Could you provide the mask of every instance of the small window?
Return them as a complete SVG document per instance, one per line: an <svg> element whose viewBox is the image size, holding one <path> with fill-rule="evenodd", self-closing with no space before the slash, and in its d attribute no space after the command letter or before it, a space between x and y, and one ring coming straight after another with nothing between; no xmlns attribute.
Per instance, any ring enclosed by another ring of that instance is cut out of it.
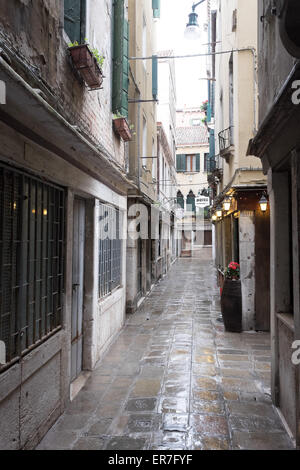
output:
<svg viewBox="0 0 300 470"><path fill-rule="evenodd" d="M111 206L100 204L99 225L99 298L102 298L106 296L121 285L122 273L122 241L121 237L122 219L120 211Z"/></svg>
<svg viewBox="0 0 300 470"><path fill-rule="evenodd" d="M64 0L64 28L71 42L73 43L77 41L80 44L84 43L84 41L86 34L86 0Z"/></svg>
<svg viewBox="0 0 300 470"><path fill-rule="evenodd" d="M196 172L196 155L187 155L186 160L186 171L189 172Z"/></svg>

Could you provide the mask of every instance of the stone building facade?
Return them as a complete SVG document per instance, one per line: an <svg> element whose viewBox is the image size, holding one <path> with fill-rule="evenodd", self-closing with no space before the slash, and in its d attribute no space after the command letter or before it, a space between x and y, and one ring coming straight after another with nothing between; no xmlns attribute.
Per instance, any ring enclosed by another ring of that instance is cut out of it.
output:
<svg viewBox="0 0 300 470"><path fill-rule="evenodd" d="M215 262L220 271L220 279L222 283L222 273L231 261L240 262L241 272L243 323L243 330L269 330L269 301L270 297L269 280L269 207L266 213L262 213L259 202L262 196L267 194L267 182L262 170L260 161L253 155L247 155L248 140L255 135L257 126L258 104L256 69L257 47L257 12L258 4L256 0L250 3L244 0L229 0L225 3L220 0L211 12L210 27L217 54L213 59L210 75L215 72L214 102L213 106L215 119L214 127L215 143L215 155L210 157L209 181L213 197L212 214L215 219ZM228 50L228 53L217 53ZM229 202L229 208L224 204Z"/></svg>
<svg viewBox="0 0 300 470"><path fill-rule="evenodd" d="M265 175L267 175L271 215L271 259L270 263L271 283L270 311L271 316L272 358L272 402L278 407L287 426L294 437L297 447L300 448L300 369L297 351L300 338L299 267L299 199L300 190L299 153L300 144L299 135L300 110L299 105L300 53L299 30L300 7L298 2L287 0L276 1L264 0L259 3L257 22L259 35L258 50L258 77L260 102L258 132L250 142L248 152L261 158Z"/></svg>
<svg viewBox="0 0 300 470"><path fill-rule="evenodd" d="M129 147L129 171L128 175L136 187L128 192L128 230L127 253L127 312L131 313L135 311L140 302L147 294L156 280L153 276L155 260L155 253L152 248L151 233L155 233L155 225L158 230L158 222L151 209L152 204L157 201L157 187L156 183L157 163L157 59L152 60L152 56L156 54L156 25L159 13L154 7L155 3L145 0L129 0L128 10L129 20L129 50L130 54L129 69L129 120L134 128L134 135ZM149 223L144 222L145 228L144 236L136 236L140 216Z"/></svg>
<svg viewBox="0 0 300 470"><path fill-rule="evenodd" d="M40 1L30 2L14 0L0 2L0 79L6 93L0 109L0 209L1 213L0 244L0 339L5 346L5 359L0 367L0 412L1 418L0 447L6 449L33 448L63 411L66 405L75 395L124 323L126 298L126 259L127 191L135 186L126 176L127 145L113 131L112 102L114 43L120 39L121 30L112 30L115 19L114 3L110 0ZM104 79L101 89L89 89L71 59L68 49L70 43L84 44L85 39L104 58L103 71ZM127 4L123 1L123 12L126 20Z"/></svg>

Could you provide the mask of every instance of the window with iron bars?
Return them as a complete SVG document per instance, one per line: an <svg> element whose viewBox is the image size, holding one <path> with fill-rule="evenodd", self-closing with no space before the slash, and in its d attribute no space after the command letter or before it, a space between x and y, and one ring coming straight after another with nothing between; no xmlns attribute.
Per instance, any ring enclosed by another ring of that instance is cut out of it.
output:
<svg viewBox="0 0 300 470"><path fill-rule="evenodd" d="M113 207L104 204L100 204L99 212L99 298L102 298L113 292L112 291L121 286L122 274L122 242L121 238L122 216L121 212Z"/></svg>
<svg viewBox="0 0 300 470"><path fill-rule="evenodd" d="M63 296L64 286L64 213L65 195L64 190L41 180L14 169L0 165L0 340L5 343L6 351L6 363L2 368L10 365L59 329L62 323Z"/></svg>

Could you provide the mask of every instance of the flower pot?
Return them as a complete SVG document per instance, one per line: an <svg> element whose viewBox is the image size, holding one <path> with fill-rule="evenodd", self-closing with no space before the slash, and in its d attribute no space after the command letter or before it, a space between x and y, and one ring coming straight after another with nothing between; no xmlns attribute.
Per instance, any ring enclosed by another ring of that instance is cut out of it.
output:
<svg viewBox="0 0 300 470"><path fill-rule="evenodd" d="M221 299L221 310L225 328L226 331L231 332L242 332L242 304L241 285L241 281L237 280L225 279Z"/></svg>
<svg viewBox="0 0 300 470"><path fill-rule="evenodd" d="M93 54L90 50L87 44L71 47L68 49L70 53L74 67L78 70L83 79L88 86L92 89L99 89L103 82L103 74L101 69L98 64L96 59Z"/></svg>
<svg viewBox="0 0 300 470"><path fill-rule="evenodd" d="M126 118L122 117L123 118L118 118L113 120L114 131L121 137L123 141L127 142L132 140L132 136L130 130L130 129L126 120Z"/></svg>

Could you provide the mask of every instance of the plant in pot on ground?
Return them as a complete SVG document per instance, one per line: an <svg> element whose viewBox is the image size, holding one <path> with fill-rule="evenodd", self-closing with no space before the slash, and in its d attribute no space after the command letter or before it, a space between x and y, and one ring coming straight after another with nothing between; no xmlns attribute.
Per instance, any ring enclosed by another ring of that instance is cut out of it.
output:
<svg viewBox="0 0 300 470"><path fill-rule="evenodd" d="M240 270L240 266L238 263L231 261L223 273L225 278L221 298L221 310L225 328L226 331L235 332L242 332L242 300L241 291Z"/></svg>
<svg viewBox="0 0 300 470"><path fill-rule="evenodd" d="M133 126L129 126L126 117L118 113L113 115L113 127L115 132L121 137L123 141L127 142L132 140L132 130Z"/></svg>
<svg viewBox="0 0 300 470"><path fill-rule="evenodd" d="M78 44L78 42L70 43L68 48L73 64L76 69L80 74L85 82L90 88L92 90L100 88L103 82L103 74L102 69L104 61L104 56L101 55L98 50L94 48L90 48L86 39L84 44Z"/></svg>

